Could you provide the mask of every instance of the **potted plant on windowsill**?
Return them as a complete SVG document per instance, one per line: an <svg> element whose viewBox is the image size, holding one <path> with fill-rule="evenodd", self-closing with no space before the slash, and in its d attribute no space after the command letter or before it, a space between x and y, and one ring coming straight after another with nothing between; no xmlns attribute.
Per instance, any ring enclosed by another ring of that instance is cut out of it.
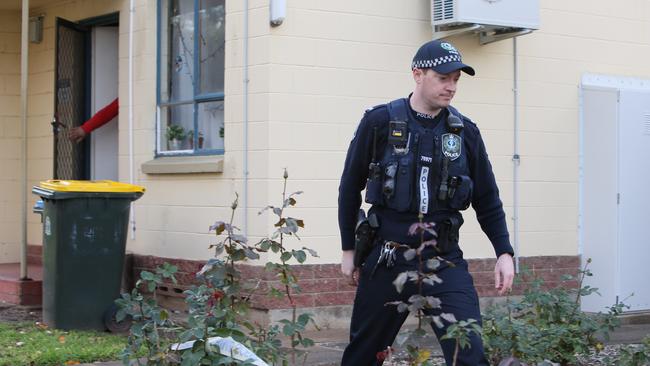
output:
<svg viewBox="0 0 650 366"><path fill-rule="evenodd" d="M194 148L194 130L190 130L188 133L188 138L191 150L192 149ZM198 137L198 149L202 149L204 144L204 137L203 133L199 130Z"/></svg>
<svg viewBox="0 0 650 366"><path fill-rule="evenodd" d="M186 135L184 128L180 125L172 124L167 127L166 135L168 142L168 150L181 150L181 145L183 140L185 139Z"/></svg>

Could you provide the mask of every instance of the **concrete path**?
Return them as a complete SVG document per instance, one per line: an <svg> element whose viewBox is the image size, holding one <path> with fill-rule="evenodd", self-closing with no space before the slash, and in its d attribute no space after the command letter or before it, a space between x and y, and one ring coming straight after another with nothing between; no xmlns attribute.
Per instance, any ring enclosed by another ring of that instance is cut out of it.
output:
<svg viewBox="0 0 650 366"><path fill-rule="evenodd" d="M340 365L340 360L344 349L348 341L348 335L347 330L323 330L319 332L309 332L304 335L314 340L317 344L310 349L310 353L307 360L306 365L313 366L331 366ZM642 339L650 334L650 322L638 324L639 319L627 322L614 332L608 344L631 343L637 343ZM430 346L435 345L433 348L434 354L440 354L440 348L434 336L430 335L423 340ZM100 363L85 364L82 366L121 366L122 362L98 362Z"/></svg>

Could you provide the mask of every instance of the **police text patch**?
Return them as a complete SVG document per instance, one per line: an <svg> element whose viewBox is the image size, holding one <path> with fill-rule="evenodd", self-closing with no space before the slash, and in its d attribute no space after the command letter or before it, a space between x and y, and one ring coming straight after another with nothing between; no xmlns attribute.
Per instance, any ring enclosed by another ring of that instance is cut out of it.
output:
<svg viewBox="0 0 650 366"><path fill-rule="evenodd" d="M442 151L444 155L452 161L458 158L461 154L462 141L460 136L450 133L442 135Z"/></svg>

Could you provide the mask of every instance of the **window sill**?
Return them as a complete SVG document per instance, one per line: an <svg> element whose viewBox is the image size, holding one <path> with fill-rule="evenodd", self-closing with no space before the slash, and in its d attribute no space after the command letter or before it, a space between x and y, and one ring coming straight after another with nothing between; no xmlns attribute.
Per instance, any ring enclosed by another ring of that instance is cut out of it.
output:
<svg viewBox="0 0 650 366"><path fill-rule="evenodd" d="M215 156L177 156L159 157L141 164L142 172L146 174L176 174L199 173L223 173L223 155L217 155Z"/></svg>

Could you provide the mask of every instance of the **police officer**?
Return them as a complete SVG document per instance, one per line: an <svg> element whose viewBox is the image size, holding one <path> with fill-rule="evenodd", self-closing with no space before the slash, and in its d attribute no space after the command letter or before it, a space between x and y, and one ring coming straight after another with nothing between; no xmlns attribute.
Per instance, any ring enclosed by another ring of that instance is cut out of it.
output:
<svg viewBox="0 0 650 366"><path fill-rule="evenodd" d="M450 42L435 40L423 44L414 56L411 67L415 88L408 98L399 99L367 110L359 124L348 150L339 190L339 223L343 250L341 270L357 287L350 330L350 342L343 355L342 366L382 365L383 361L378 355L392 344L407 315L386 303L397 301L407 302L412 294L437 297L442 305L427 310L426 314L432 316L451 312L457 320L474 319L480 321L478 297L458 242L458 231L463 222L460 212L472 204L482 229L490 240L496 253L495 286L501 296L511 289L514 272L511 247L501 200L485 147L478 128L472 121L450 106L462 72L474 76L475 70L463 63L459 52ZM421 253L424 259L439 257L443 259L439 267L431 269L443 282L423 286L421 290L409 281L399 293L393 283L399 273L417 270L418 258L408 259L403 255L406 247L419 247L421 235L409 235L410 226L420 220L426 223L433 222L436 236L426 233L425 241L435 238L436 246L426 246ZM366 202L372 205L368 213L378 218L379 227L375 233L374 247L359 269L354 264L355 227L363 188ZM470 348L460 351L457 365L488 365L480 338L473 334ZM440 342L447 364L451 366L455 345L453 339ZM444 327L432 326L439 339L444 334L449 323L443 321Z"/></svg>

